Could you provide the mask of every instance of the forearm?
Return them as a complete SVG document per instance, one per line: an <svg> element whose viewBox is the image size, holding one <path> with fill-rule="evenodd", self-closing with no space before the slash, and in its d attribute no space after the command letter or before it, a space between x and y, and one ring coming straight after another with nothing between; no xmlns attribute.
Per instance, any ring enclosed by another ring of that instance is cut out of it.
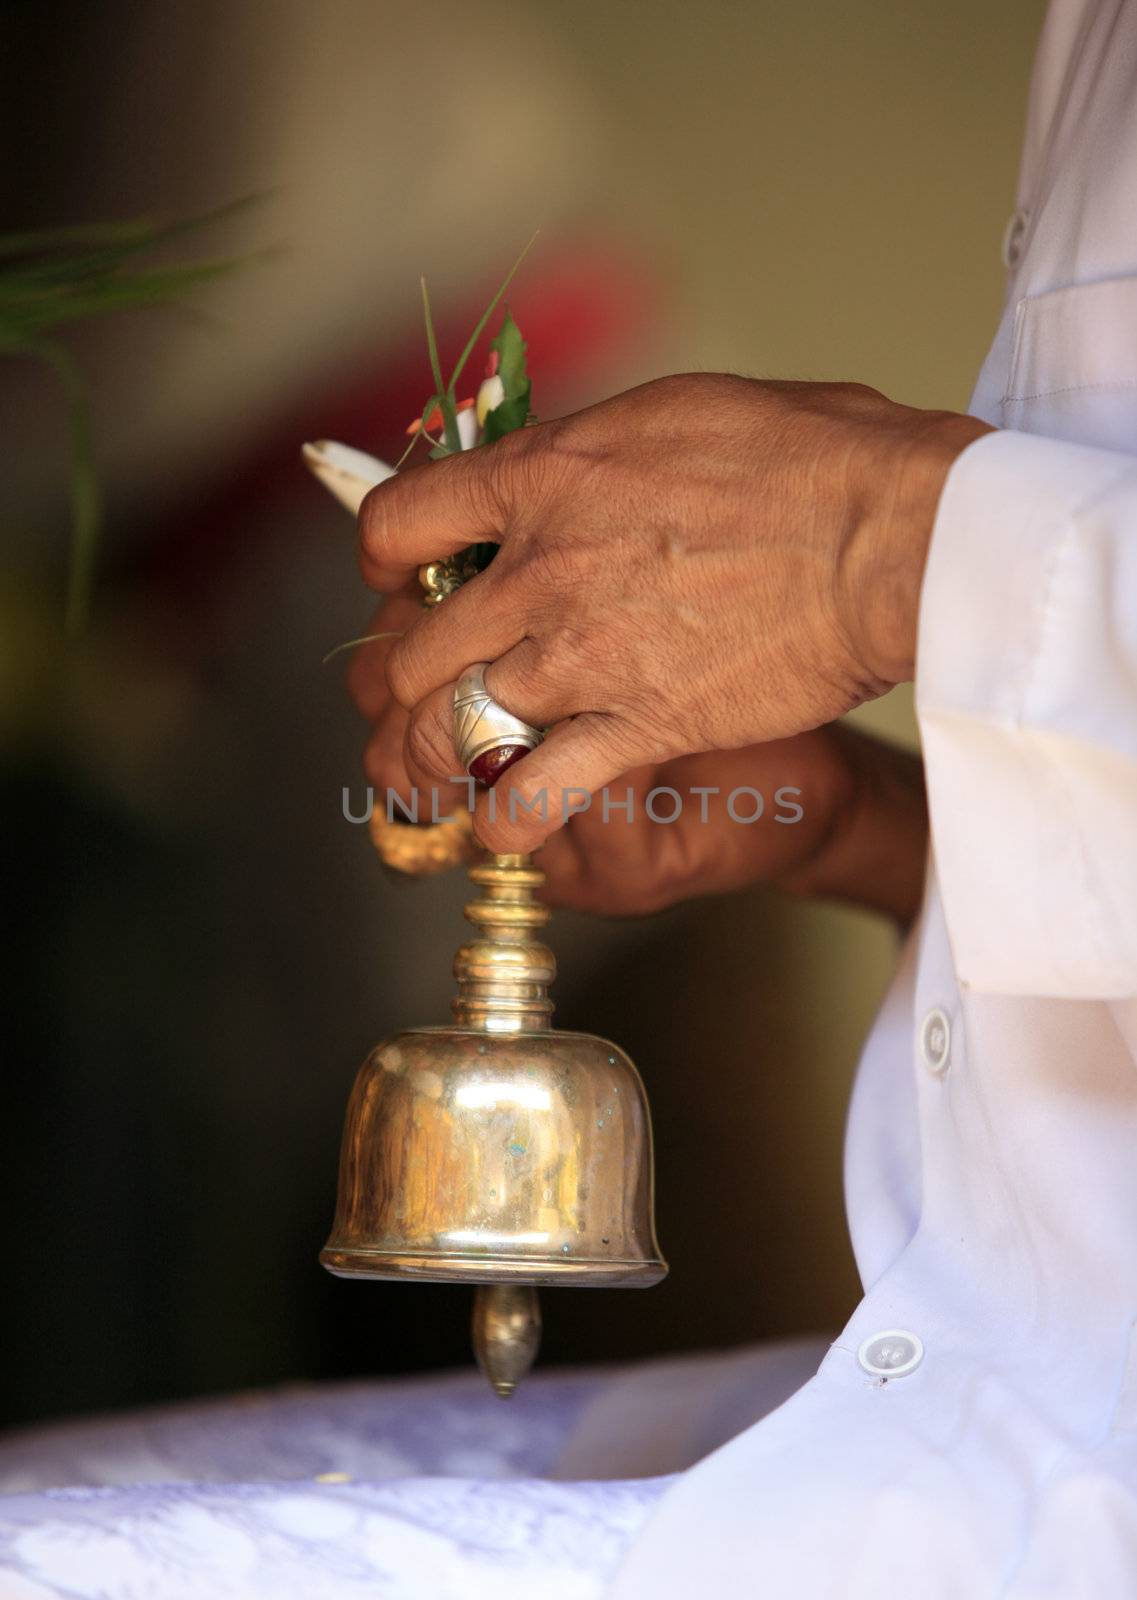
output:
<svg viewBox="0 0 1137 1600"><path fill-rule="evenodd" d="M779 887L795 896L839 900L884 913L905 927L916 917L922 897L928 841L928 821L922 762L919 756L836 722L821 730L827 754L825 808L829 821L807 861L776 881Z"/></svg>

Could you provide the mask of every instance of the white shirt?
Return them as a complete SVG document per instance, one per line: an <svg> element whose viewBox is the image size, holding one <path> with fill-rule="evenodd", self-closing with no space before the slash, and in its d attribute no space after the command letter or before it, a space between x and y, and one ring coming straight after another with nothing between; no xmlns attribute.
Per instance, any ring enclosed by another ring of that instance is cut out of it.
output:
<svg viewBox="0 0 1137 1600"><path fill-rule="evenodd" d="M930 798L932 853L924 910L864 1053L849 1119L846 1172L849 1221L866 1295L814 1378L786 1404L675 1482L635 1544L613 1591L620 1599L813 1600L1133 1599L1137 1594L1137 815L1137 0L1055 0L1044 28L1032 89L1016 221L1008 231L1009 299L970 409L1003 429L968 448L949 474L933 534L920 611L916 696Z"/></svg>

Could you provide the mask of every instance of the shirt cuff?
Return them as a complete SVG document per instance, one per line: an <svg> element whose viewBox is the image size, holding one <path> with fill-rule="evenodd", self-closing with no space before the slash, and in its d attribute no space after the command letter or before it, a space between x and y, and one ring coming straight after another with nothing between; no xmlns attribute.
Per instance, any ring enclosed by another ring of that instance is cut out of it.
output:
<svg viewBox="0 0 1137 1600"><path fill-rule="evenodd" d="M925 758L934 854L959 981L990 992L1081 997L1137 993L1137 910L1126 910L1126 894L1137 908L1137 652L1134 636L1137 585L1137 464L1128 455L1007 431L987 434L963 451L948 475L937 513L923 585L918 632L916 702Z"/></svg>

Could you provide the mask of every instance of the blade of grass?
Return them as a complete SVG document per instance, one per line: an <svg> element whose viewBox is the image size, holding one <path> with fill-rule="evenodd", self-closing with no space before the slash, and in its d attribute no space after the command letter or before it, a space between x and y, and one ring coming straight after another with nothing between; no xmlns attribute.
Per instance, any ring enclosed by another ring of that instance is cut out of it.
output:
<svg viewBox="0 0 1137 1600"><path fill-rule="evenodd" d="M68 322L127 309L137 309L169 303L182 293L223 276L248 263L249 258L227 258L218 260L173 266L98 280L80 285L41 289L7 300L0 291L0 325L26 333L35 333Z"/></svg>
<svg viewBox="0 0 1137 1600"><path fill-rule="evenodd" d="M0 234L0 258L42 255L76 249L89 250L117 249L124 253L137 252L185 233L194 231L254 206L265 199L263 193L244 196L196 216L168 221L140 217L123 222L90 225L84 224L17 233L11 232Z"/></svg>
<svg viewBox="0 0 1137 1600"><path fill-rule="evenodd" d="M24 232L6 232L0 236L0 258L37 255L69 250L74 248L91 249L115 248L130 249L144 248L152 242L159 225L148 219L134 219L128 222L94 225L79 225Z"/></svg>
<svg viewBox="0 0 1137 1600"><path fill-rule="evenodd" d="M455 397L455 387L464 367L473 351L490 318L537 238L541 230L537 228L519 255L476 325L460 356L451 376L448 391L451 397Z"/></svg>
<svg viewBox="0 0 1137 1600"><path fill-rule="evenodd" d="M354 649L365 644L387 638L404 636L402 631L388 631L368 635L341 643L328 652L322 659L321 665L326 665L337 656L346 651Z"/></svg>
<svg viewBox="0 0 1137 1600"><path fill-rule="evenodd" d="M425 430L421 429L412 435L409 442L396 463L394 469L397 473L409 458L418 442L425 436Z"/></svg>
<svg viewBox="0 0 1137 1600"><path fill-rule="evenodd" d="M461 445L453 401L443 382L426 278L420 278L427 340L432 372L437 392L435 397L443 418L444 438L448 452L455 453L460 452Z"/></svg>

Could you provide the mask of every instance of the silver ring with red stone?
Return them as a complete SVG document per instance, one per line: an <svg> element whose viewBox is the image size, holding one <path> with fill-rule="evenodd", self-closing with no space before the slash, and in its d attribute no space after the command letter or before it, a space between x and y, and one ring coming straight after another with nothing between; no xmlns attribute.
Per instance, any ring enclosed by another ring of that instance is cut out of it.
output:
<svg viewBox="0 0 1137 1600"><path fill-rule="evenodd" d="M486 787L491 787L506 770L542 742L542 732L510 713L491 697L485 686L484 674L489 663L475 663L466 669L456 684L453 696L455 745L464 770Z"/></svg>

